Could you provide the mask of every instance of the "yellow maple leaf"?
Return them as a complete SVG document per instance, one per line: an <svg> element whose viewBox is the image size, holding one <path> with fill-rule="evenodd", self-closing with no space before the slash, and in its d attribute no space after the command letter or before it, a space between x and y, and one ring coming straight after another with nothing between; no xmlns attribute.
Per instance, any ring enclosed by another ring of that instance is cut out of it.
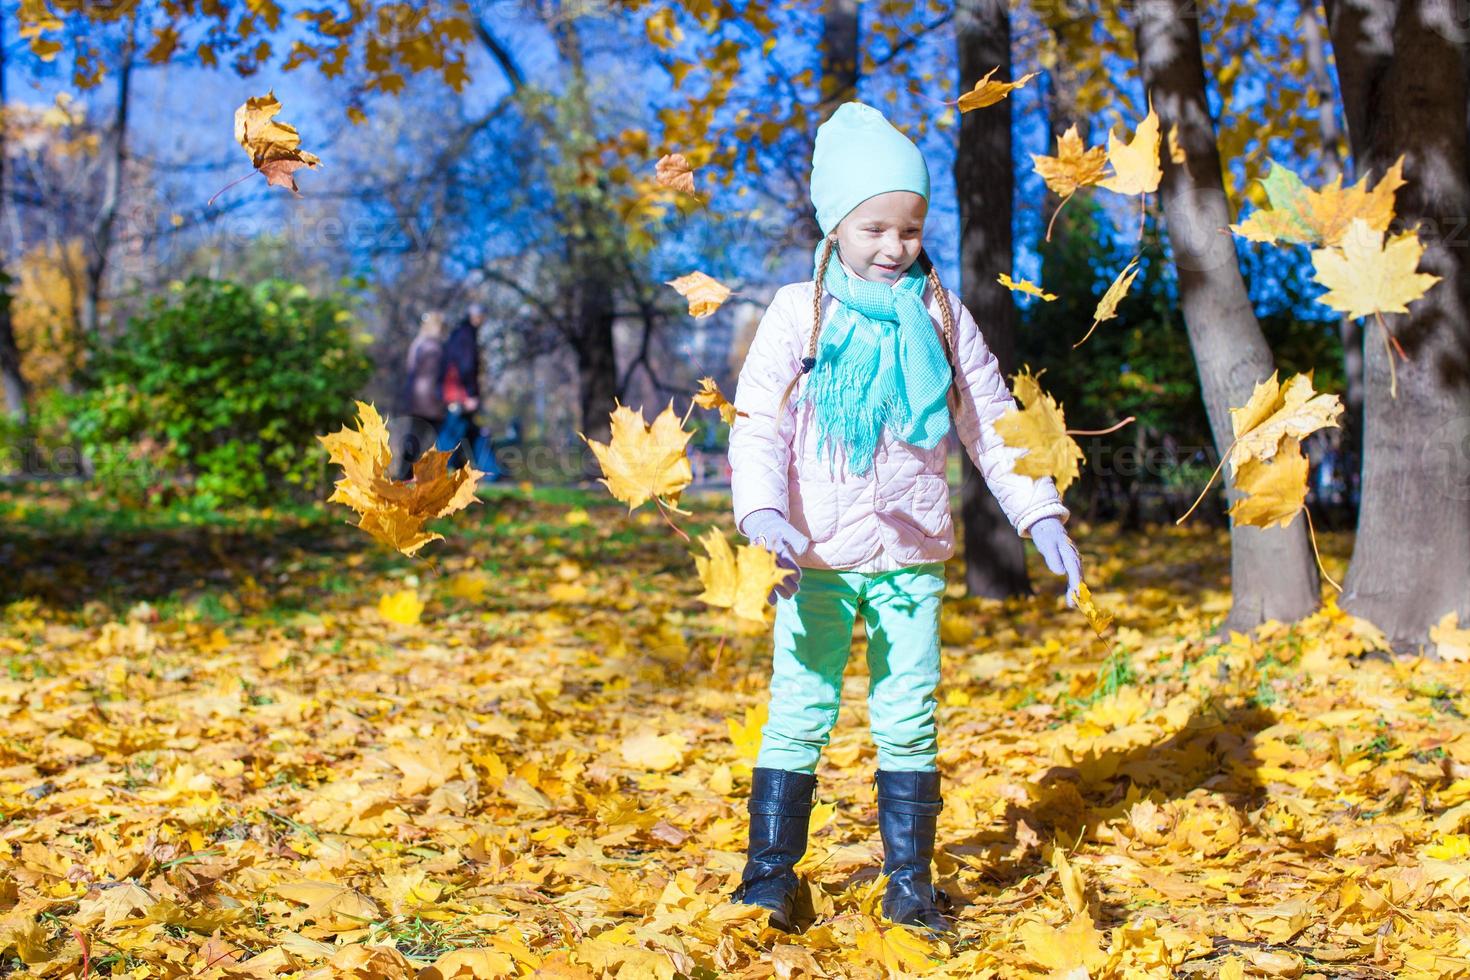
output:
<svg viewBox="0 0 1470 980"><path fill-rule="evenodd" d="M665 282L688 300L689 314L697 318L702 318L713 314L731 294L731 290L703 272L697 271Z"/></svg>
<svg viewBox="0 0 1470 980"><path fill-rule="evenodd" d="M1286 437L1268 460L1249 456L1234 469L1234 485L1246 495L1234 501L1229 511L1230 516L1238 523L1264 528L1278 524L1284 527L1302 510L1307 492L1308 461L1300 451L1298 439Z"/></svg>
<svg viewBox="0 0 1470 980"><path fill-rule="evenodd" d="M384 620L402 625L410 626L419 624L424 604L414 589L406 589L384 594L379 598L378 613Z"/></svg>
<svg viewBox="0 0 1470 980"><path fill-rule="evenodd" d="M1407 304L1422 297L1442 277L1416 271L1424 250L1415 231L1409 231L1384 239L1384 233L1374 230L1362 217L1356 217L1339 245L1313 250L1311 256L1317 282L1330 290L1318 299L1329 307L1354 317L1391 312L1408 313Z"/></svg>
<svg viewBox="0 0 1470 980"><path fill-rule="evenodd" d="M452 597L471 602L477 602L481 600L489 589L492 583L490 576L483 571L477 570L458 573L449 579L447 590Z"/></svg>
<svg viewBox="0 0 1470 980"><path fill-rule="evenodd" d="M274 892L283 899L306 906L299 914L300 918L313 920L318 927L336 932L344 932L363 927L381 917L381 910L373 900L348 886L337 882L303 879L274 885Z"/></svg>
<svg viewBox="0 0 1470 980"><path fill-rule="evenodd" d="M592 448L604 474L602 481L615 498L627 504L630 512L653 497L675 509L680 494L692 481L692 468L687 455L687 444L693 433L684 429L680 418L674 413L671 400L650 426L644 421L641 409L636 411L617 403L611 415L611 438L606 444L590 440L582 433L577 434Z"/></svg>
<svg viewBox="0 0 1470 980"><path fill-rule="evenodd" d="M293 173L302 167L317 168L321 162L318 157L300 148L300 136L295 127L275 119L282 107L271 90L266 96L249 98L236 111L234 119L235 138L251 157L252 165L266 177L269 185L283 187L300 194Z"/></svg>
<svg viewBox="0 0 1470 980"><path fill-rule="evenodd" d="M728 424L733 424L736 417L748 414L737 410L733 403L727 400L712 377L705 377L700 379L700 389L693 397L694 404L706 409L718 409L723 420Z"/></svg>
<svg viewBox="0 0 1470 980"><path fill-rule="evenodd" d="M662 735L649 732L642 732L623 739L619 746L619 753L628 765L655 771L666 771L683 764L686 743L681 735Z"/></svg>
<svg viewBox="0 0 1470 980"><path fill-rule="evenodd" d="M693 174L694 168L684 154L680 153L664 154L657 162L655 168L657 184L689 194L696 193Z"/></svg>
<svg viewBox="0 0 1470 980"><path fill-rule="evenodd" d="M755 621L764 621L770 592L789 575L794 574L791 570L777 565L775 553L760 545L743 545L734 553L719 528L712 528L700 539L709 557L695 556L699 577L706 589L697 598L713 606L731 609L736 616Z"/></svg>
<svg viewBox="0 0 1470 980"><path fill-rule="evenodd" d="M926 970L934 965L938 959L935 946L916 931L900 926L884 926L874 922L865 922L855 936L856 944L867 963L882 966L889 975L915 973Z"/></svg>
<svg viewBox="0 0 1470 980"><path fill-rule="evenodd" d="M758 705L745 708L744 724L733 718L726 719L731 740L741 757L754 761L758 755L762 736L762 729L768 718L768 704L762 700Z"/></svg>
<svg viewBox="0 0 1470 980"><path fill-rule="evenodd" d="M1338 425L1343 407L1337 395L1314 391L1312 372L1294 374L1284 385L1277 382L1278 372L1274 371L1270 377L1256 384L1245 406L1229 408L1234 438L1228 457L1232 466L1239 468L1249 457L1268 461L1287 436L1299 441L1320 428Z"/></svg>
<svg viewBox="0 0 1470 980"><path fill-rule="evenodd" d="M1126 295L1139 271L1136 267L1140 257L1136 254L1113 281L1097 305L1094 314L1094 321L1083 338L1073 345L1074 349L1086 341L1100 322L1117 317L1116 309L1118 304Z"/></svg>
<svg viewBox="0 0 1470 980"><path fill-rule="evenodd" d="M476 501L475 489L482 473L468 465L451 472L446 465L451 453L435 450L427 451L415 461L411 482L392 481L387 475L390 459L387 427L373 405L357 401L358 430L344 428L335 433L317 437L329 453L331 462L342 467L343 473L328 501L345 503L360 515L357 526L405 555L412 556L426 544L444 536L422 530L428 520L449 515Z"/></svg>
<svg viewBox="0 0 1470 980"><path fill-rule="evenodd" d="M957 105L961 113L995 104L1006 98L1010 92L1025 85L1037 72L1030 72L1014 82L995 81L991 78L999 68L998 65L976 82L973 88L959 97Z"/></svg>
<svg viewBox="0 0 1470 980"><path fill-rule="evenodd" d="M1101 609L1096 603L1087 584L1079 581L1074 597L1078 608L1083 612L1097 635L1101 637L1113 621L1113 615Z"/></svg>
<svg viewBox="0 0 1470 980"><path fill-rule="evenodd" d="M1107 150L1101 146L1086 148L1080 136L1078 126L1074 124L1057 139L1058 146L1057 155L1052 157L1031 153L1035 172L1041 176L1049 189L1064 198L1069 197L1082 187L1098 184L1104 179L1107 161Z"/></svg>
<svg viewBox="0 0 1470 980"><path fill-rule="evenodd" d="M1451 610L1444 614L1429 631L1429 638L1435 646L1436 653L1442 660L1460 662L1470 661L1470 628L1459 628L1457 611Z"/></svg>
<svg viewBox="0 0 1470 980"><path fill-rule="evenodd" d="M1148 113L1138 126L1131 142L1124 141L1110 131L1108 140L1107 157L1114 170L1114 174L1098 182L1100 187L1122 194L1131 195L1150 193L1157 190L1162 177L1160 162L1160 121L1152 106L1150 97Z"/></svg>
<svg viewBox="0 0 1470 980"><path fill-rule="evenodd" d="M1442 837L1439 841L1424 848L1423 852L1426 857L1439 860L1457 860L1470 857L1470 835L1464 834L1450 834Z"/></svg>
<svg viewBox="0 0 1470 980"><path fill-rule="evenodd" d="M1015 461L1014 472L1031 477L1052 477L1060 494L1079 476L1078 463L1085 457L1076 442L1067 434L1063 410L1050 395L1043 392L1036 377L1024 367L1013 378L1013 394L1022 407L1010 409L994 422L994 428L1007 446L1027 450Z"/></svg>
<svg viewBox="0 0 1470 980"><path fill-rule="evenodd" d="M1037 963L1053 971L1054 975L1070 975L1079 970L1089 977L1099 971L1107 959L1107 954L1102 948L1103 935L1096 927L1090 915L1084 911L1073 916L1063 928L1054 928L1038 922L1025 922L1018 931L1028 955Z"/></svg>
<svg viewBox="0 0 1470 980"><path fill-rule="evenodd" d="M1229 225L1233 232L1251 241L1282 244L1340 245L1355 219L1361 218L1374 231L1386 232L1395 216L1394 206L1396 190L1405 184L1402 174L1402 155L1370 189L1366 173L1355 185L1343 189L1341 173L1319 191L1305 185L1296 173L1274 161L1263 183L1271 207L1257 209L1242 223Z"/></svg>
<svg viewBox="0 0 1470 980"><path fill-rule="evenodd" d="M1064 848L1058 845L1052 848L1051 865L1056 873L1066 901L1074 916L1088 914L1087 883L1080 870L1070 864Z"/></svg>
<svg viewBox="0 0 1470 980"><path fill-rule="evenodd" d="M1036 296L1047 302L1055 301L1058 297L1056 294L1043 291L1038 285L1027 280L1014 281L1008 274L1002 273L997 276L997 281L1009 290Z"/></svg>

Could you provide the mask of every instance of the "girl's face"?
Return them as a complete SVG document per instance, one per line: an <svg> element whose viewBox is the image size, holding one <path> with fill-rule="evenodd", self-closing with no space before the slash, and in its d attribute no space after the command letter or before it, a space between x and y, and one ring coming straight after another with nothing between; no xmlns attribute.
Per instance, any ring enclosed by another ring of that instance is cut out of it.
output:
<svg viewBox="0 0 1470 980"><path fill-rule="evenodd" d="M919 194L909 191L891 191L869 198L846 215L834 229L840 254L851 270L862 278L891 285L904 275L921 250L923 226L927 212L927 200Z"/></svg>

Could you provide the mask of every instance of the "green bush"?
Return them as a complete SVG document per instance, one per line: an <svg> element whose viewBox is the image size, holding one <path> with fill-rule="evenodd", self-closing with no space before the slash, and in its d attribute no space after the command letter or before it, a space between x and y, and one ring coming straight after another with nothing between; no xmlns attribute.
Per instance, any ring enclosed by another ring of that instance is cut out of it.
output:
<svg viewBox="0 0 1470 980"><path fill-rule="evenodd" d="M102 485L124 499L157 504L179 497L195 504L270 503L317 490L325 456L314 436L337 428L353 415L353 397L371 375L371 362L354 337L354 322L342 296L314 297L301 285L272 279L253 286L198 277L173 285L89 357L83 393L70 405L70 427Z"/></svg>

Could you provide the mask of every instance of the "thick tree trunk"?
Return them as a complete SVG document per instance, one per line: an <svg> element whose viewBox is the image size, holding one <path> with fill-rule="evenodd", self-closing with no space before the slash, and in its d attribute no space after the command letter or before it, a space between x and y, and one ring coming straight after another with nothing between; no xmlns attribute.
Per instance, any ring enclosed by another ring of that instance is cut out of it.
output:
<svg viewBox="0 0 1470 980"><path fill-rule="evenodd" d="M1234 438L1228 408L1245 404L1256 382L1267 379L1274 369L1274 359L1251 307L1231 237L1220 232L1229 223L1214 125L1208 109L1197 10L1190 0L1144 0L1138 5L1137 47L1144 80L1165 134L1175 124L1187 160L1177 165L1168 152L1161 153L1163 172L1161 191L1167 230L1179 281L1182 312L1194 354L1216 450L1223 455ZM1292 622L1312 612L1320 602L1318 579L1303 517L1284 528L1262 529L1231 523L1232 608L1221 629L1246 631L1269 619ZM1226 466L1224 470L1227 497L1233 502L1239 495Z"/></svg>
<svg viewBox="0 0 1470 980"><path fill-rule="evenodd" d="M27 387L21 369L21 358L14 334L11 310L10 279L8 273L10 256L0 252L0 385L3 389L6 411L16 421L23 423L27 420ZM9 204L6 167L8 147L6 137L4 115L0 112L0 223ZM5 83L6 70L3 29L3 19L0 19L0 107L6 106L8 96Z"/></svg>
<svg viewBox="0 0 1470 980"><path fill-rule="evenodd" d="M1377 624L1399 651L1411 650L1428 640L1428 631L1445 613L1456 612L1462 625L1470 616L1470 264L1462 244L1464 216L1470 213L1470 152L1467 148L1467 50L1453 0L1404 0L1398 3L1357 0L1332 4L1328 13L1357 171L1380 174L1403 154L1405 184L1396 195L1399 228L1421 226L1426 248L1419 269L1443 277L1406 315L1384 314L1384 321L1409 357L1397 362L1397 398L1389 395L1389 354L1377 323L1368 325L1362 496L1354 553L1344 585L1342 607Z"/></svg>
<svg viewBox="0 0 1470 980"><path fill-rule="evenodd" d="M578 375L581 430L588 439L607 443L610 439L610 424L617 391L617 374L614 345L614 292L609 281L591 271L577 285L577 341L575 347ZM600 465L585 442L577 441L583 448L583 477L592 479L602 475ZM646 406L645 419L651 422L665 405Z"/></svg>
<svg viewBox="0 0 1470 980"><path fill-rule="evenodd" d="M822 76L820 83L823 100L829 100L833 110L842 102L857 98L857 87L860 76L859 65L859 10L857 0L826 0L823 7L823 31L821 53Z"/></svg>
<svg viewBox="0 0 1470 980"><path fill-rule="evenodd" d="M962 115L955 169L960 228L961 295L1007 376L1015 370L1014 305L1009 293L996 282L996 274L1012 270L1012 224L1014 181L1012 154L1010 99L1001 104ZM1022 542L966 453L961 451L961 513L968 594L999 598L1031 593ZM963 88L999 64L998 78L1011 78L1009 6L1005 0L964 0L956 5L955 21L960 79Z"/></svg>
<svg viewBox="0 0 1470 980"><path fill-rule="evenodd" d="M816 121L819 125L844 102L857 99L860 74L860 17L857 0L826 0L822 8L823 27L821 42L820 114ZM807 248L814 248L823 235L810 205L798 209L796 242L810 243Z"/></svg>
<svg viewBox="0 0 1470 980"><path fill-rule="evenodd" d="M588 439L606 442L610 440L610 419L619 385L613 331L616 318L616 283L621 275L614 250L620 246L606 232L617 227L615 218L586 197L575 193L562 196L562 213L577 216L573 226L563 231L569 288L572 296L569 339L574 351L578 374L578 401L582 434ZM552 29L557 48L571 76L576 91L584 95L573 107L574 121L581 133L589 136L597 131L592 104L585 96L589 89L576 21L560 20ZM601 467L585 442L577 440L582 449L581 468L584 480L601 476Z"/></svg>
<svg viewBox="0 0 1470 980"><path fill-rule="evenodd" d="M131 95L131 77L135 59L136 14L129 21L117 76L118 86L112 130L112 142L104 183L102 203L93 228L91 247L87 254L81 310L81 325L85 336L96 338L101 326L101 304L110 255L114 242L125 174Z"/></svg>

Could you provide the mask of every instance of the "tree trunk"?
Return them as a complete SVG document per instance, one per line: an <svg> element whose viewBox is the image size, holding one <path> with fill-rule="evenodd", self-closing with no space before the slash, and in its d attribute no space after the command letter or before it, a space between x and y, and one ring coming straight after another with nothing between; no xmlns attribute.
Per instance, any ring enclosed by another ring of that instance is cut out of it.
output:
<svg viewBox="0 0 1470 980"><path fill-rule="evenodd" d="M1337 120L1337 102L1329 71L1315 1L1302 5L1302 38L1312 86L1317 93L1319 125L1323 144L1323 176L1328 183L1340 176L1348 181L1350 170L1344 164L1339 149L1340 133ZM1342 447L1350 459L1360 460L1364 394L1363 379L1364 363L1363 332L1356 318L1344 316L1339 320L1339 334L1342 347L1345 384Z"/></svg>
<svg viewBox="0 0 1470 980"><path fill-rule="evenodd" d="M101 322L100 309L106 274L114 239L125 173L131 90L131 76L134 65L136 18L136 13L129 20L117 75L118 88L112 131L112 146L104 181L102 203L93 228L91 247L87 255L82 300L81 325L85 337L96 338Z"/></svg>
<svg viewBox="0 0 1470 980"><path fill-rule="evenodd" d="M821 40L821 69L818 125L825 120L844 102L857 99L860 76L860 24L857 0L826 0L823 6L823 30ZM823 236L812 207L798 208L799 232L796 237L797 242L809 242L812 249Z"/></svg>
<svg viewBox="0 0 1470 980"><path fill-rule="evenodd" d="M578 340L575 346L579 390L578 394L582 427L580 431L589 439L607 443L610 439L611 414L615 407L617 380L613 329L614 290L607 280L594 272L588 272L577 286L576 327ZM586 443L578 440L583 449L583 478L594 479L603 475L599 464ZM646 406L645 419L650 422L665 406L659 405Z"/></svg>
<svg viewBox="0 0 1470 980"><path fill-rule="evenodd" d="M1274 359L1250 304L1231 236L1221 232L1229 222L1214 125L1208 109L1196 5L1188 0L1145 0L1138 5L1137 46L1143 77L1165 134L1175 124L1187 160L1176 165L1168 152L1161 153L1163 172L1161 192L1169 241L1178 275L1181 304L1217 452L1223 455L1234 439L1228 408L1246 404L1256 382L1264 380L1274 371ZM1231 566L1232 608L1220 630L1247 630L1267 620L1296 621L1319 606L1319 583L1303 517L1284 528L1260 529L1231 522ZM1222 469L1229 501L1239 498L1228 466Z"/></svg>
<svg viewBox="0 0 1470 980"><path fill-rule="evenodd" d="M1010 100L981 110L962 114L954 172L959 210L961 296L1006 375L1015 370L1015 308L1009 293L996 282L996 274L1012 270L1013 251L1012 226L1014 184ZM961 451L961 510L967 593L995 598L1031 594L1023 544L966 452ZM1008 0L961 0L956 6L955 20L961 88L999 65L998 77L1011 78L1010 27Z"/></svg>
<svg viewBox="0 0 1470 980"><path fill-rule="evenodd" d="M612 250L619 246L603 232L618 228L616 218L576 191L563 194L560 211L575 221L563 231L572 300L570 316L570 338L577 365L581 430L588 440L609 441L618 382L613 330L616 319L616 288L619 272ZM573 106L575 128L587 139L597 132L591 104L586 95L589 90L577 26L572 20L559 20L552 30L557 48L570 73L572 85L581 96ZM582 449L582 478L591 480L603 474L599 463L585 442L577 440ZM575 140L562 148L577 149Z"/></svg>
<svg viewBox="0 0 1470 980"><path fill-rule="evenodd" d="M0 253L0 387L3 387L6 411L16 421L23 424L27 421L27 387L21 369L21 359L14 333L12 316L8 254ZM0 224L3 224L4 209L8 207L9 189L6 185L8 144L6 139L4 114L0 112ZM0 107L7 105L8 95L5 84L6 68L3 29L3 19L0 19Z"/></svg>
<svg viewBox="0 0 1470 980"><path fill-rule="evenodd" d="M1377 624L1398 651L1409 651L1428 640L1428 631L1445 613L1456 612L1462 625L1470 616L1470 268L1460 238L1470 206L1470 153L1467 149L1467 51L1451 0L1403 0L1399 4L1357 0L1329 6L1329 23L1338 65L1350 143L1360 173L1381 173L1403 154L1405 183L1396 198L1399 228L1422 226L1426 250L1418 268L1443 278L1404 314L1384 314L1384 322L1409 357L1396 363L1398 397L1389 395L1389 352L1376 322L1367 327L1362 495L1354 552L1344 586L1342 607Z"/></svg>

